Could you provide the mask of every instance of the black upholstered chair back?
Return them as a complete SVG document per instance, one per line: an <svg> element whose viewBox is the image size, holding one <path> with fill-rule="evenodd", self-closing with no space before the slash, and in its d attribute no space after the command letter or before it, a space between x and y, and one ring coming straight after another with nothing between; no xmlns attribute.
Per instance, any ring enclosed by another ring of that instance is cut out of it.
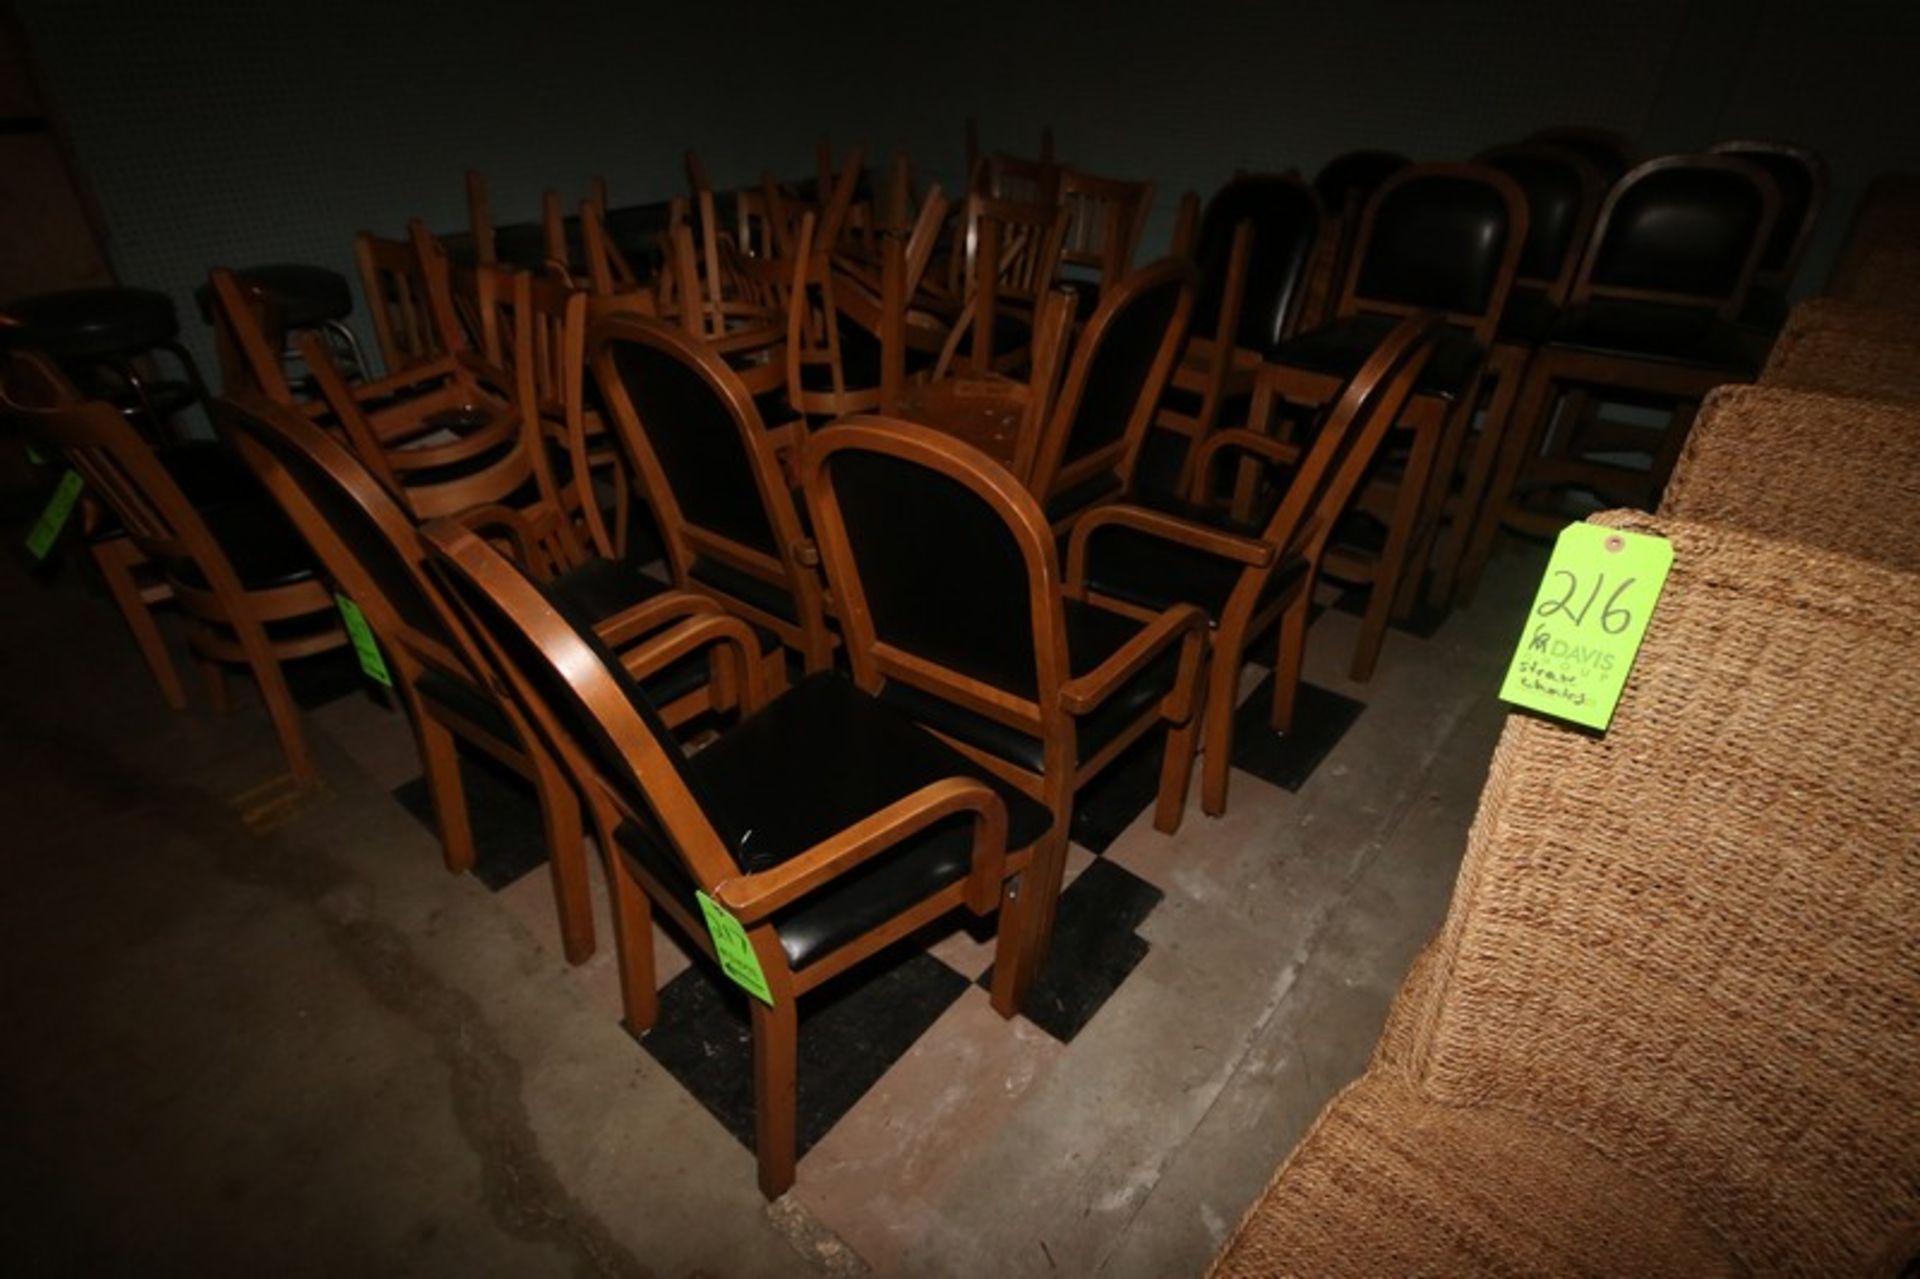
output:
<svg viewBox="0 0 1920 1279"><path fill-rule="evenodd" d="M1778 288L1789 283L1824 203L1827 184L1826 166L1818 155L1806 149L1785 144L1754 141L1730 141L1713 145L1709 153L1742 159L1764 170L1774 182L1780 198L1778 218L1761 256L1758 271Z"/></svg>
<svg viewBox="0 0 1920 1279"><path fill-rule="evenodd" d="M1292 322L1303 300L1306 279L1322 224L1321 205L1311 189L1294 174L1242 174L1221 188L1208 202L1199 225L1194 259L1200 273L1191 332L1211 336L1218 328L1235 230L1243 221L1252 227L1238 326L1231 339L1236 347L1265 352L1290 333Z"/></svg>
<svg viewBox="0 0 1920 1279"><path fill-rule="evenodd" d="M422 529L434 575L475 636L495 672L512 691L522 719L569 768L585 792L596 778L627 816L638 820L664 848L676 849L680 841L665 834L691 808L732 856L737 846L735 835L690 769L682 749L643 690L591 631L575 627L543 589L518 566L453 521L439 520ZM675 806L676 819L662 814L667 805Z"/></svg>
<svg viewBox="0 0 1920 1279"><path fill-rule="evenodd" d="M1322 167L1313 180L1313 188L1327 214L1336 217L1363 207L1385 180L1412 162L1407 157L1398 153L1376 150L1356 150L1336 156Z"/></svg>
<svg viewBox="0 0 1920 1279"><path fill-rule="evenodd" d="M1363 308L1369 303L1404 309L1432 309L1454 316L1483 316L1501 304L1502 270L1514 235L1524 235L1524 199L1509 180L1491 170L1465 165L1424 165L1401 170L1378 190L1366 210L1352 270L1351 295Z"/></svg>
<svg viewBox="0 0 1920 1279"><path fill-rule="evenodd" d="M1037 696L1033 573L1018 539L998 510L963 482L913 459L856 448L833 453L822 466L836 501L874 635L879 642L1028 700Z"/></svg>
<svg viewBox="0 0 1920 1279"><path fill-rule="evenodd" d="M1182 303L1192 297L1193 287L1190 273L1164 271L1144 287L1116 289L1115 305L1103 324L1100 313L1090 322L1084 339L1095 342L1061 457L1061 469L1121 440L1139 409L1174 324L1182 317Z"/></svg>
<svg viewBox="0 0 1920 1279"><path fill-rule="evenodd" d="M1732 314L1743 303L1759 258L1777 217L1779 197L1766 173L1736 158L1702 155L1662 157L1639 165L1616 184L1603 207L1593 244L1575 292L1622 295L1707 306Z"/></svg>
<svg viewBox="0 0 1920 1279"><path fill-rule="evenodd" d="M1600 173L1577 152L1557 145L1538 143L1498 147L1482 153L1475 161L1506 174L1522 190L1528 208L1528 227L1515 282L1538 288L1567 282L1585 245L1601 194Z"/></svg>
<svg viewBox="0 0 1920 1279"><path fill-rule="evenodd" d="M673 341L646 342L615 335L604 346L619 386L600 388L619 420L621 398L631 405L633 421L652 457L681 519L690 525L778 559L780 550L761 489L757 469L746 442L747 432L762 429L757 421L742 423L740 414L752 412L750 403L735 407L709 371L682 354L679 334L672 334Z"/></svg>
<svg viewBox="0 0 1920 1279"><path fill-rule="evenodd" d="M365 607L364 590L351 584L356 576L366 581L404 625L451 649L455 644L420 578L424 557L411 520L356 457L301 415L258 396L214 400L211 412L219 429L235 438L244 457L259 471L252 449L264 454L298 494L292 502L282 495L271 474L262 476L333 577Z"/></svg>
<svg viewBox="0 0 1920 1279"><path fill-rule="evenodd" d="M1614 130L1581 126L1559 126L1539 130L1529 135L1525 142L1550 145L1574 152L1591 164L1605 185L1610 185L1618 180L1631 165L1632 147L1626 136Z"/></svg>

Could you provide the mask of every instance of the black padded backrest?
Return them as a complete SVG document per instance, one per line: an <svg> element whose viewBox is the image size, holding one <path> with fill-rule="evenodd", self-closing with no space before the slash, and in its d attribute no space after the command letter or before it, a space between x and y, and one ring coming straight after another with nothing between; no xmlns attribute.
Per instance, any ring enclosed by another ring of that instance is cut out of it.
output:
<svg viewBox="0 0 1920 1279"><path fill-rule="evenodd" d="M1719 152L1755 165L1767 173L1777 185L1780 198L1778 216L1759 263L1759 270L1773 272L1783 269L1792 252L1811 207L1815 192L1815 176L1804 161L1791 153L1769 149L1732 149Z"/></svg>
<svg viewBox="0 0 1920 1279"><path fill-rule="evenodd" d="M1547 130L1535 133L1529 140L1548 144L1574 152L1592 165L1603 182L1610 184L1623 175L1629 166L1619 147L1603 138L1592 136L1581 130Z"/></svg>
<svg viewBox="0 0 1920 1279"><path fill-rule="evenodd" d="M468 619L493 645L532 690L560 729L634 814L643 818L663 847L672 847L643 779L632 760L617 747L598 715L593 712L570 681L511 615L501 608L458 565L436 563L437 576ZM598 660L602 669L624 695L660 747L677 776L730 851L738 849L734 833L688 767L685 754L642 689L592 632L573 625L541 587L515 565L501 558L547 602Z"/></svg>
<svg viewBox="0 0 1920 1279"><path fill-rule="evenodd" d="M1104 331L1090 363L1082 397L1073 420L1061 460L1063 466L1120 440L1142 396L1160 347L1177 310L1185 280L1175 277L1139 291L1122 305Z"/></svg>
<svg viewBox="0 0 1920 1279"><path fill-rule="evenodd" d="M426 595L414 565L377 521L366 505L374 501L386 504L396 519L407 520L364 466L341 447L334 464L352 467L365 482L359 495L346 488L301 445L275 426L230 403L220 402L216 410L228 428L240 433L271 455L404 623L449 648L458 651L435 606Z"/></svg>
<svg viewBox="0 0 1920 1279"><path fill-rule="evenodd" d="M1027 699L1037 696L1037 680L1029 574L1017 539L998 511L960 482L910 460L849 448L831 455L826 463L877 640Z"/></svg>
<svg viewBox="0 0 1920 1279"><path fill-rule="evenodd" d="M1569 258L1585 246L1573 242L1582 212L1583 192L1579 169L1571 162L1540 151L1513 151L1488 154L1478 161L1511 177L1525 195L1528 212L1528 229L1516 273L1521 278L1538 281L1557 279Z"/></svg>
<svg viewBox="0 0 1920 1279"><path fill-rule="evenodd" d="M1508 208L1500 190L1489 182L1458 174L1430 174L1409 179L1375 195L1371 235L1359 250L1361 257L1355 292L1358 299L1467 315L1483 315L1491 305L1509 235Z"/></svg>
<svg viewBox="0 0 1920 1279"><path fill-rule="evenodd" d="M1238 347L1263 351L1279 343L1291 312L1297 307L1320 226L1320 211L1314 197L1296 181L1268 174L1235 178L1209 200L1199 226L1194 256L1201 276L1190 331L1209 338L1217 330L1234 234L1240 222L1250 222L1253 229L1239 321L1232 341Z"/></svg>
<svg viewBox="0 0 1920 1279"><path fill-rule="evenodd" d="M738 422L719 393L699 370L666 349L616 338L607 345L638 422L657 459L682 517L691 525L747 545L777 558L780 552L756 479L755 470Z"/></svg>
<svg viewBox="0 0 1920 1279"><path fill-rule="evenodd" d="M1755 182L1731 169L1682 166L1650 170L1629 178L1613 193L1611 212L1589 269L1591 283L1599 288L1649 290L1724 299L1732 297L1766 208L1762 192Z"/></svg>
<svg viewBox="0 0 1920 1279"><path fill-rule="evenodd" d="M1339 216L1351 195L1362 205L1387 178L1410 163L1407 156L1387 151L1362 150L1345 153L1329 161L1314 178L1313 187L1329 215Z"/></svg>

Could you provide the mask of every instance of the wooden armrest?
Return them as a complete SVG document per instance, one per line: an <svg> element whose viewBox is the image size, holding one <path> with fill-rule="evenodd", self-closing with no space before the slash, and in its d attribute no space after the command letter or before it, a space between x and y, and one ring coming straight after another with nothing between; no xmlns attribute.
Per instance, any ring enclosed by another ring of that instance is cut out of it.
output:
<svg viewBox="0 0 1920 1279"><path fill-rule="evenodd" d="M514 559L534 571L544 558L540 553L540 538L531 521L518 510L499 504L488 504L467 509L456 514L453 518L478 535L491 542L502 536L511 544Z"/></svg>
<svg viewBox="0 0 1920 1279"><path fill-rule="evenodd" d="M639 602L594 623L594 633L607 645L617 649L641 637L688 618L725 613L723 607L710 597L689 591L674 589Z"/></svg>
<svg viewBox="0 0 1920 1279"><path fill-rule="evenodd" d="M1274 549L1261 539L1230 533L1142 507L1123 504L1110 504L1095 508L1081 517L1072 530L1069 543L1067 581L1069 588L1076 588L1083 583L1086 546L1092 535L1101 528L1111 526L1127 527L1247 565L1262 566L1272 562Z"/></svg>
<svg viewBox="0 0 1920 1279"><path fill-rule="evenodd" d="M1205 634L1209 624L1206 616L1198 607L1183 604L1168 608L1093 670L1066 682L1061 689L1061 703L1070 715L1082 715L1094 709L1175 641L1195 632Z"/></svg>
<svg viewBox="0 0 1920 1279"><path fill-rule="evenodd" d="M440 356L426 363L410 367L376 380L363 382L352 386L354 401L364 404L369 401L398 395L414 387L453 376L458 370L453 356Z"/></svg>
<svg viewBox="0 0 1920 1279"><path fill-rule="evenodd" d="M981 780L955 776L928 784L772 869L726 880L715 886L715 897L745 925L755 924L813 890L950 815L968 810L975 814L974 842L967 894L968 907L980 914L993 907L1004 872L1007 817L1004 801Z"/></svg>
<svg viewBox="0 0 1920 1279"><path fill-rule="evenodd" d="M621 664L636 681L644 679L707 644L733 649L738 661L742 684L740 710L750 715L765 703L765 687L757 635L745 622L713 607L709 610L696 610L694 616L620 654ZM694 596L695 604L712 606L713 602Z"/></svg>
<svg viewBox="0 0 1920 1279"><path fill-rule="evenodd" d="M1196 469L1201 475L1210 474L1215 455L1224 449L1252 453L1280 465L1293 465L1299 460L1300 450L1298 446L1246 428L1231 428L1213 431L1202 445L1196 460Z"/></svg>

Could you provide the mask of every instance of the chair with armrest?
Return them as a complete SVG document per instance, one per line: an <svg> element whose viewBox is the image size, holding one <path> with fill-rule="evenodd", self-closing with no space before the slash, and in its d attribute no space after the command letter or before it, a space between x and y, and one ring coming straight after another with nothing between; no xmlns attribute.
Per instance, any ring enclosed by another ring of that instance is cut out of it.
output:
<svg viewBox="0 0 1920 1279"><path fill-rule="evenodd" d="M1741 530L1611 511L1594 523L1668 538L1675 560L1606 733L1513 714L1493 759L1446 920L1395 1003L1373 1063L1329 1103L1226 1243L1213 1275L1505 1274L1694 1276L1905 1275L1920 1247L1920 989L1911 960L1920 941L1920 871L1912 815L1920 810L1920 612L1914 576Z"/></svg>
<svg viewBox="0 0 1920 1279"><path fill-rule="evenodd" d="M1403 319L1350 381L1309 447L1303 448L1243 428L1215 432L1200 450L1194 501L1189 503L1113 504L1089 512L1073 529L1067 561L1068 593L1145 619L1178 602L1197 606L1214 626L1204 725L1201 808L1215 817L1225 810L1239 679L1248 644L1279 621L1271 723L1278 733L1290 729L1313 591L1328 540L1410 397L1443 323L1432 314ZM1292 472L1270 516L1258 523L1234 517L1230 503L1207 492L1220 458L1237 454Z"/></svg>
<svg viewBox="0 0 1920 1279"><path fill-rule="evenodd" d="M1829 183L1826 163L1816 152L1787 143L1758 140L1728 140L1711 145L1706 152L1742 159L1768 173L1780 195L1779 213L1756 269L1752 288L1738 320L1768 332L1777 331L1788 315L1787 294L1810 242L1825 204Z"/></svg>
<svg viewBox="0 0 1920 1279"><path fill-rule="evenodd" d="M588 340L589 358L611 428L639 478L665 544L673 582L683 589L708 594L801 656L809 672L829 666L834 641L827 627L819 578L785 474L750 392L718 353L671 324L638 316L611 316L591 326Z"/></svg>
<svg viewBox="0 0 1920 1279"><path fill-rule="evenodd" d="M465 743L530 779L541 809L563 950L570 963L583 962L595 948L580 815L570 784L540 744L517 735L484 676L485 664L459 620L450 616L426 570L426 553L414 524L359 461L316 425L261 397L217 400L216 418L296 526L339 589L358 606L383 648L388 669L412 724L449 871L464 872L473 864L474 846L455 743ZM738 702L741 657L762 666L751 632L708 600L658 585L612 616L596 616L577 588L563 579L547 587L560 608L621 651L621 659L647 690L669 727ZM645 646L670 625L700 617L717 643L733 646L712 656L694 653L657 670L644 667ZM480 510L467 520L488 536L514 535L512 513ZM759 672L762 679L781 676L776 666Z"/></svg>
<svg viewBox="0 0 1920 1279"><path fill-rule="evenodd" d="M438 573L513 696L509 712L523 736L539 736L578 786L609 864L626 1025L636 1034L649 1030L656 1014L650 927L654 908L673 920L699 951L717 958L702 916L707 902L730 914L744 931L770 998L749 997L753 1028L756 1129L760 1190L772 1199L795 1180L796 999L958 906L982 915L1002 908L997 964L1022 973L1033 965L1024 949L1033 894L1024 889L1035 845L1049 837L1048 811L832 673L817 674L763 705L751 679L742 692L752 714L690 758L666 731L647 695L590 635L575 629L531 581L468 530L442 520L424 530ZM1003 1017L1017 1012L1017 991L994 999ZM687 643L669 632L667 648Z"/></svg>

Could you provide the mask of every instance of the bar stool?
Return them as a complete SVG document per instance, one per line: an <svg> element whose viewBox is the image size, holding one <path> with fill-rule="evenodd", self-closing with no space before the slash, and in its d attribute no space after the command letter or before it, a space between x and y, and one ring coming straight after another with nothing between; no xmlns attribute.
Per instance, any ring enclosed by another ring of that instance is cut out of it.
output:
<svg viewBox="0 0 1920 1279"><path fill-rule="evenodd" d="M36 349L58 362L84 392L108 400L137 425L144 422L149 435L156 440L170 434L167 425L184 407L207 400L207 392L195 363L178 341L179 327L173 303L166 294L154 290L116 286L54 292L15 300L0 308L0 350ZM166 379L144 370L140 360L160 352L169 353L178 367L178 375Z"/></svg>
<svg viewBox="0 0 1920 1279"><path fill-rule="evenodd" d="M298 360L297 338L304 331L319 333L331 351L357 381L369 380L369 367L357 335L345 321L352 311L352 293L345 275L327 268L295 263L277 263L234 270L234 276L244 286L267 301L285 334L281 361ZM194 293L203 320L215 324L215 301L211 284L201 284Z"/></svg>

